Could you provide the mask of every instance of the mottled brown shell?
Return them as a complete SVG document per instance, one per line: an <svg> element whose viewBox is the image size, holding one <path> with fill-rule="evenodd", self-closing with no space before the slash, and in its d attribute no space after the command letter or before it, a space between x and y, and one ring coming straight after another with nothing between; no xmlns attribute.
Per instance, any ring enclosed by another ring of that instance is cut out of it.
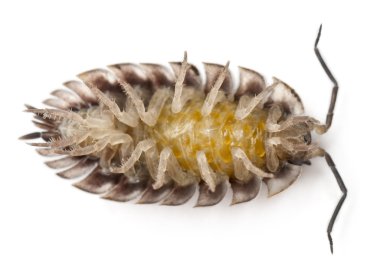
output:
<svg viewBox="0 0 380 274"><path fill-rule="evenodd" d="M74 80L64 83L65 88L56 90L51 93L53 98L46 99L43 103L58 110L71 110L76 112L99 104L97 96L92 92L90 86L95 86L109 98L113 98L119 107L124 106L126 101L126 96L120 84L120 80L128 83L137 90L146 107L157 89L165 87L174 90L176 80L181 70L181 62L171 62L171 68L156 64L135 64L127 63L111 65L106 69L95 69L77 75L80 80ZM91 193L101 194L103 198L116 201L125 202L138 198L137 203L155 203L160 202L165 205L179 205L184 203L192 197L196 190L197 185L180 186L173 184L169 184L157 189L153 188L153 180L147 175L144 167L137 168L141 175L131 176L120 174L105 173L100 166L99 159L92 156L60 156L54 149L47 147L39 147L36 152L44 156L52 157L54 159L46 161L46 165L54 169L59 169L58 175L63 178L70 179L84 177L73 186ZM199 183L199 194L196 206L208 206L216 204L223 199L230 184L233 193L232 204L250 201L258 195L262 181L256 175L249 180L244 182L234 178L230 178L217 185L215 190L211 192L204 182ZM240 67L240 76L238 88L234 91L231 73L227 71L226 76L220 87L227 97L237 101L243 96L253 97L258 95L267 87L264 77L255 71ZM299 115L303 113L303 105L298 95L286 84L282 82L266 100L263 108L269 109L273 104L280 104L286 111L286 115ZM213 87L223 66L216 64L204 63L206 78L203 84L198 68L190 64L183 82L184 86L203 90L207 95ZM300 173L302 167L286 162L279 171L275 171L273 179L265 179L269 190L269 196L279 193L293 183ZM61 138L59 131L60 120L50 116L35 112L33 123L42 130L21 137L21 139L33 139L41 137L45 141ZM27 109L33 112L34 108L27 105ZM110 150L110 158L115 155Z"/></svg>

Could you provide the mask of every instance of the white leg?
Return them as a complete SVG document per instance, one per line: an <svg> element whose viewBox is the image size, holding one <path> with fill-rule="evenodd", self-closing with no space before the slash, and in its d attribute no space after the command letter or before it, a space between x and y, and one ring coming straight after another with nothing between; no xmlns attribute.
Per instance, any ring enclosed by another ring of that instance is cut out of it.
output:
<svg viewBox="0 0 380 274"><path fill-rule="evenodd" d="M280 167L280 162L278 156L276 152L276 149L274 145L270 144L270 138L265 145L266 157L266 167L267 167L269 171L274 172L278 171L279 165Z"/></svg>
<svg viewBox="0 0 380 274"><path fill-rule="evenodd" d="M77 135L64 138L59 137L57 138L51 138L48 142L44 143L29 143L29 145L40 147L60 148L66 147L69 146L83 142L89 135L89 133L88 132L81 135Z"/></svg>
<svg viewBox="0 0 380 274"><path fill-rule="evenodd" d="M252 173L246 168L244 163L242 160L238 159L234 159L233 164L234 170L234 174L235 178L243 182L247 182L252 177Z"/></svg>
<svg viewBox="0 0 380 274"><path fill-rule="evenodd" d="M156 146L153 146L145 152L145 159L146 165L151 177L156 181L158 169L160 159L158 150Z"/></svg>
<svg viewBox="0 0 380 274"><path fill-rule="evenodd" d="M305 135L307 131L315 130L318 134L322 134L326 132L327 130L327 126L323 124L322 124L317 120L311 117L307 116L293 116L284 121L283 123L279 124L268 124L267 129L268 131L273 132L279 132L284 130L288 128L302 123L307 125L309 129L305 129Z"/></svg>
<svg viewBox="0 0 380 274"><path fill-rule="evenodd" d="M85 84L90 87L91 90L96 96L100 102L101 103L109 108L109 109L118 120L123 123L131 127L136 127L138 123L138 118L133 115L129 115L125 112L121 112L120 109L117 104L96 87L89 83Z"/></svg>
<svg viewBox="0 0 380 274"><path fill-rule="evenodd" d="M222 175L220 174L215 173L209 165L205 154L204 151L198 151L196 156L199 170L201 174L202 179L205 181L209 188L211 192L214 192L218 183L219 183L224 179Z"/></svg>
<svg viewBox="0 0 380 274"><path fill-rule="evenodd" d="M236 109L235 113L235 117L237 120L241 120L247 117L255 108L257 106L272 93L275 87L275 86L279 84L278 82L275 83L267 87L255 97L247 96L249 95L244 95L240 98L237 109Z"/></svg>
<svg viewBox="0 0 380 274"><path fill-rule="evenodd" d="M71 156L75 156L88 155L92 153L98 152L104 149L108 144L115 145L123 143L131 144L132 142L132 138L127 134L121 133L123 134L119 134L108 136L107 136L99 140L95 143L91 145L83 147L77 146L68 152ZM85 140L84 136L82 136L82 140L78 140L79 142L77 143L79 143Z"/></svg>
<svg viewBox="0 0 380 274"><path fill-rule="evenodd" d="M201 111L203 116L208 116L212 111L212 110L218 101L222 98L223 98L224 94L219 90L224 81L228 71L229 62L227 62L227 63L220 73L214 85L208 94L205 100Z"/></svg>
<svg viewBox="0 0 380 274"><path fill-rule="evenodd" d="M186 186L191 184L195 184L199 183L199 178L189 172L182 171L182 168L177 161L170 148L167 147L162 150L160 154L160 158L157 172L156 181L152 188L157 189L163 186L168 180L166 176L166 172L168 173L169 177L175 181L179 186Z"/></svg>
<svg viewBox="0 0 380 274"><path fill-rule="evenodd" d="M157 189L161 187L169 181L166 172L168 169L168 165L169 159L172 153L170 148L166 148L161 151L159 159L159 162L155 179L157 179L156 180L153 186L154 189Z"/></svg>
<svg viewBox="0 0 380 274"><path fill-rule="evenodd" d="M189 97L185 96L183 93L183 84L186 74L187 70L191 67L190 66L187 62L187 52L185 52L184 57L184 59L181 65L181 67L175 86L175 90L173 99L171 109L173 113L177 113L181 111L186 102Z"/></svg>
<svg viewBox="0 0 380 274"><path fill-rule="evenodd" d="M93 153L98 152L104 149L107 145L109 141L109 138L104 138L100 140L99 140L95 143L94 144L83 147L77 146L73 148L74 149L68 151L68 154L71 156L77 156L88 155Z"/></svg>
<svg viewBox="0 0 380 274"><path fill-rule="evenodd" d="M129 135L125 133L116 133L118 134L111 135L109 141L109 145L113 146L121 144L121 145L118 152L121 160L121 162L125 162L130 156L133 150L133 140L130 135ZM111 166L110 164L108 168Z"/></svg>
<svg viewBox="0 0 380 274"><path fill-rule="evenodd" d="M140 158L142 153L145 152L152 147L155 146L155 142L151 139L147 139L147 140L140 141L136 146L134 150L128 160L125 162L119 167L110 167L110 171L113 173L125 173L131 168L132 168L139 159Z"/></svg>
<svg viewBox="0 0 380 274"><path fill-rule="evenodd" d="M306 156L305 155L305 159L310 159L316 157L324 157L326 154L325 150L319 147L311 147Z"/></svg>
<svg viewBox="0 0 380 274"><path fill-rule="evenodd" d="M130 157L134 150L133 143L134 145L133 140L131 136L125 133L121 133L121 134L113 136L111 140L110 139L110 144L113 145L122 144L120 150L120 155L123 162L127 160Z"/></svg>
<svg viewBox="0 0 380 274"><path fill-rule="evenodd" d="M119 156L122 162L126 162L127 160L131 155L134 149L132 143L123 143L120 148L118 152L119 152Z"/></svg>
<svg viewBox="0 0 380 274"><path fill-rule="evenodd" d="M111 165L111 162L114 157L115 156L117 152L111 148L107 148L103 150L100 155L99 165L104 169L108 170Z"/></svg>
<svg viewBox="0 0 380 274"><path fill-rule="evenodd" d="M279 121L283 114L283 110L282 109L278 104L274 104L269 110L268 115L266 122L266 130L273 132L273 130L276 130L279 125L278 124Z"/></svg>
<svg viewBox="0 0 380 274"><path fill-rule="evenodd" d="M134 150L133 142L124 142L126 143L122 143L118 151L119 156L121 163L124 163L128 160L132 154ZM127 175L134 176L136 172L134 166L132 166L129 170L124 173Z"/></svg>
<svg viewBox="0 0 380 274"><path fill-rule="evenodd" d="M121 81L120 83L122 86L124 91L131 99L134 105L141 120L149 126L153 126L155 125L163 107L166 101L170 97L169 90L165 89L160 89L155 92L152 97L149 104L147 112L145 108L144 104L142 100L133 88L132 86L125 82Z"/></svg>
<svg viewBox="0 0 380 274"><path fill-rule="evenodd" d="M65 110L53 109L28 109L24 111L34 113L40 115L42 115L44 119L52 119L54 120L65 119L85 124L86 123L84 119L78 114L74 112Z"/></svg>
<svg viewBox="0 0 380 274"><path fill-rule="evenodd" d="M273 174L269 173L268 173L257 167L252 163L245 153L241 148L239 148L235 147L231 149L231 152L233 157L233 161L241 162L245 168L245 169L258 176L262 178L266 177L269 178L273 178ZM238 170L236 171L235 172L235 177L239 178L239 170Z"/></svg>
<svg viewBox="0 0 380 274"><path fill-rule="evenodd" d="M65 138L52 139L49 143L49 146L52 147L64 147L69 146L74 144L78 144L84 141L89 136L89 132L86 132L86 133L80 136L73 136Z"/></svg>
<svg viewBox="0 0 380 274"><path fill-rule="evenodd" d="M133 142L133 140L131 136L125 133L119 133L110 136L109 142L111 145L126 144L128 146L130 146Z"/></svg>

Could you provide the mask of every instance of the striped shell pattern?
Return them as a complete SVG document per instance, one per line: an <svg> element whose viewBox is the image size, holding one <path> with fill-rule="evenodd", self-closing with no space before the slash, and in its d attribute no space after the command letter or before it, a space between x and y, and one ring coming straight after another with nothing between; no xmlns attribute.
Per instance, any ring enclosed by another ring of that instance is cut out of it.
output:
<svg viewBox="0 0 380 274"><path fill-rule="evenodd" d="M153 187L154 181L142 164L142 169L136 169L134 176L121 173L113 173L102 168L101 161L95 154L75 156L66 154L43 144L33 143L38 147L37 152L43 156L52 157L45 164L51 168L60 170L57 175L67 179L82 178L74 186L89 193L101 194L103 198L116 201L124 202L136 199L138 203L155 203L160 202L165 205L181 205L191 198L198 188L199 192L196 206L207 206L216 204L224 198L230 184L233 194L232 204L248 201L256 197L262 184L262 178L254 176L249 180L244 182L231 177L218 183L213 190L202 180L197 184L191 184L184 186L180 186L172 182L157 188ZM146 107L149 103L151 98L158 89L166 88L174 91L183 63L179 62L172 62L169 67L156 64L139 64L125 63L108 66L107 69L97 69L85 72L78 75L79 80L74 80L64 83L65 88L55 90L50 94L54 97L43 101L47 106L52 107L51 112L42 112L31 106L27 105L27 111L35 113L33 123L43 131L26 134L22 139L32 139L41 138L48 143L54 140L58 143L62 137L59 129L63 122L60 118L60 112L74 114L98 105L101 100L94 90L94 87L113 102L120 106L124 106L128 97L122 87L120 82L127 82L131 87L140 89L139 95ZM254 97L259 95L267 86L263 76L250 69L239 67L240 77L238 86L235 90L231 73L227 70L219 89L223 91L227 99L237 103L242 96ZM218 64L204 63L205 79L201 77L198 68L193 65L189 64L182 85L203 91L207 95L216 84L218 77L225 67ZM303 113L303 106L297 94L287 84L275 79L280 84L272 94L266 98L263 107L274 102L284 104L290 113L298 115ZM263 180L268 187L270 196L278 193L290 186L300 174L301 166L286 163L274 176ZM113 155L111 150L110 159Z"/></svg>

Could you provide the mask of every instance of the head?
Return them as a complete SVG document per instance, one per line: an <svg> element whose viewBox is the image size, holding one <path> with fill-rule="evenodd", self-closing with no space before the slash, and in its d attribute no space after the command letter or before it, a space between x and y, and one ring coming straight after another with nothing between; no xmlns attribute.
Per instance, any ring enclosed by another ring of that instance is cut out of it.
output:
<svg viewBox="0 0 380 274"><path fill-rule="evenodd" d="M294 164L301 165L307 163L310 157L310 153L318 147L312 143L311 132L315 129L319 134L322 129L320 123L313 118L307 116L303 116L303 106L300 99L293 89L283 82L275 78L274 91L266 103L266 106L269 110L266 126L266 147L267 167L270 172L278 172L287 162Z"/></svg>

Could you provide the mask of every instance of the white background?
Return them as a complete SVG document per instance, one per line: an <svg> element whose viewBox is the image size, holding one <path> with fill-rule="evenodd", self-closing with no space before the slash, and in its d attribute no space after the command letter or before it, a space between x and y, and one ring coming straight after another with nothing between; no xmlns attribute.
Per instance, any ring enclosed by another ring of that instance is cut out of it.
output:
<svg viewBox="0 0 380 274"><path fill-rule="evenodd" d="M378 171L379 133L379 31L380 21L376 1L240 1L118 1L62 1L58 3L38 1L3 1L0 5L1 144L0 233L0 273L319 273L379 273L380 208ZM210 208L193 208L196 196L184 206L174 207L110 202L77 190L42 163L44 159L16 137L34 130L28 114L22 112L24 103L41 106L40 102L47 97L49 92L82 71L119 62L163 62L181 60L185 49L189 52L189 61L199 64L203 61L224 63L229 59L234 72L237 65L253 68L269 77L276 76L292 85L302 97L308 113L324 121L329 101L331 85L314 56L313 44L320 22L324 25L320 48L340 84L340 89L332 129L318 140L332 155L349 189L349 195L334 228L335 254L330 255L326 234L327 223L340 195L338 187L330 171L321 159L314 160L312 166L306 168L300 178L290 189L268 200L265 187L256 200L233 207L229 206L230 192L222 203Z"/></svg>

